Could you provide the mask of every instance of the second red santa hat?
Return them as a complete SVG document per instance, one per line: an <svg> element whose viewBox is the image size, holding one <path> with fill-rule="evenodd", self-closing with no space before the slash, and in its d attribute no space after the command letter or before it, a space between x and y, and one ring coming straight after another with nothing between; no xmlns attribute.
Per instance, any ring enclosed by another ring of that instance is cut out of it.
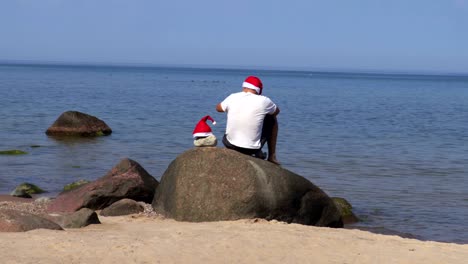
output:
<svg viewBox="0 0 468 264"><path fill-rule="evenodd" d="M210 135L213 135L212 131L210 127L206 122L208 120L212 121L213 125L217 124L216 123L212 117L208 115L206 116L204 116L197 124L193 132L193 136L194 138L199 137L206 137Z"/></svg>

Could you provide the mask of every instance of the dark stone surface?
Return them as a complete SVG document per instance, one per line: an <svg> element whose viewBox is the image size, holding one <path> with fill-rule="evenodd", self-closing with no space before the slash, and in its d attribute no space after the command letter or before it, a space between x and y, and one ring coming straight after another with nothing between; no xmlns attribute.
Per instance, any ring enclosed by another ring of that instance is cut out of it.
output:
<svg viewBox="0 0 468 264"><path fill-rule="evenodd" d="M170 165L162 177L160 184L156 191L152 205L156 212L177 220L194 222L207 221L232 220L246 218L263 218L310 225L338 227L342 227L340 213L331 199L319 188L304 178L296 174L269 162L244 155L234 151L222 148L194 148L178 156Z"/></svg>
<svg viewBox="0 0 468 264"><path fill-rule="evenodd" d="M35 229L42 229L63 230L59 225L47 219L31 214L25 212L7 209L0 209L0 232L23 232Z"/></svg>
<svg viewBox="0 0 468 264"><path fill-rule="evenodd" d="M136 214L144 211L144 207L142 205L135 201L130 199L123 199L119 201L118 201L107 207L100 212L100 215L105 216L119 216L123 215Z"/></svg>
<svg viewBox="0 0 468 264"><path fill-rule="evenodd" d="M111 128L103 121L93 116L83 113L75 111L68 111L61 114L57 120L47 129L46 134L50 136L81 136L85 137L102 136L110 135L112 132Z"/></svg>
<svg viewBox="0 0 468 264"><path fill-rule="evenodd" d="M60 193L49 205L47 209L48 212L73 212L83 208L89 208L95 210L99 210L104 208L121 199L126 198L149 203L152 201L156 187L158 186L158 182L142 167L135 161L128 159L123 159L104 176L95 181L89 183L72 190Z"/></svg>
<svg viewBox="0 0 468 264"><path fill-rule="evenodd" d="M78 211L73 213L63 215L57 218L60 218L56 221L64 228L81 228L87 226L91 224L101 224L101 223L96 212L95 211L88 208L83 208Z"/></svg>

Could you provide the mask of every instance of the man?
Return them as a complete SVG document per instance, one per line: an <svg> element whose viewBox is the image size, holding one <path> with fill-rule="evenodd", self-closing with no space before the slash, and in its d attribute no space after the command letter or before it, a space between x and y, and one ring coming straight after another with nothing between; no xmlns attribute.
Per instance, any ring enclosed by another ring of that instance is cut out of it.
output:
<svg viewBox="0 0 468 264"><path fill-rule="evenodd" d="M264 155L261 150L264 144L268 141L268 161L279 164L276 158L276 145L278 129L277 116L281 110L267 97L262 95L263 84L260 79L254 76L249 76L243 83L241 92L235 93L229 96L216 106L217 112L227 112L227 119L226 132L223 138L223 143L227 148L235 150L248 155L252 155L264 159Z"/></svg>

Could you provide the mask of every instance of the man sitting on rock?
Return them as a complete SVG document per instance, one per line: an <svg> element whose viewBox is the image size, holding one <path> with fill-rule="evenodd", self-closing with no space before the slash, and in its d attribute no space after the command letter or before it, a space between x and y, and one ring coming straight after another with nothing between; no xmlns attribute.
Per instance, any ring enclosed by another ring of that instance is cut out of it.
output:
<svg viewBox="0 0 468 264"><path fill-rule="evenodd" d="M281 110L267 97L262 95L263 84L260 79L254 76L249 76L243 83L241 92L235 93L230 95L215 107L217 112L227 112L227 119L226 132L223 138L223 143L226 147L248 155L252 155L264 159L265 155L261 150L264 144L268 141L268 161L279 164L276 158L276 146L278 129L277 116Z"/></svg>

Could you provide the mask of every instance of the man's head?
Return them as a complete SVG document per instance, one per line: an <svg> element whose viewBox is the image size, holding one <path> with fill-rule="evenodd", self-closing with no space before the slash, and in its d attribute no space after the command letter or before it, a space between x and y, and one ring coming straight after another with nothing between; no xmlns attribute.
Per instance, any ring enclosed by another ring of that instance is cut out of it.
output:
<svg viewBox="0 0 468 264"><path fill-rule="evenodd" d="M261 95L262 93L263 85L261 81L258 77L252 76L248 76L243 83L242 87L247 89L254 90L257 94Z"/></svg>

